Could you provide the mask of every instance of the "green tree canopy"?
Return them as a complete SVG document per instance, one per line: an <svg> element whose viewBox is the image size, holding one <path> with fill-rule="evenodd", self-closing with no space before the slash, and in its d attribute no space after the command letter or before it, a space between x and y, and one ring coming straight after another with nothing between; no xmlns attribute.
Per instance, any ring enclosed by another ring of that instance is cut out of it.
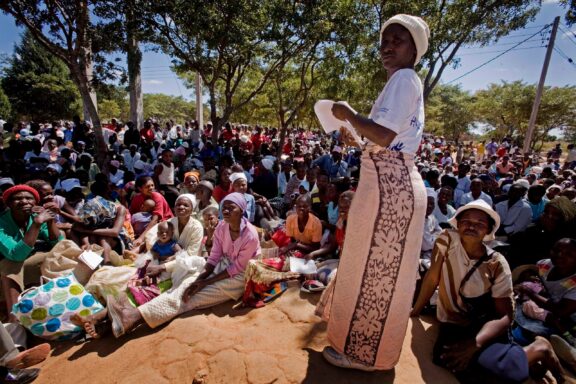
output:
<svg viewBox="0 0 576 384"><path fill-rule="evenodd" d="M196 110L194 102L186 101L184 98L161 94L144 94L144 113L146 117L153 117L162 120L173 119L177 122L183 122L183 120L191 120L195 118Z"/></svg>
<svg viewBox="0 0 576 384"><path fill-rule="evenodd" d="M430 96L426 105L426 123L425 130L432 133L445 135L448 139L458 142L464 134L468 133L470 128L474 122L474 117L470 112L473 98L468 92L461 90L460 85L441 85L436 87Z"/></svg>
<svg viewBox="0 0 576 384"><path fill-rule="evenodd" d="M495 128L493 135L497 137L510 136L523 139L526 133L537 86L533 84L526 84L520 80L513 82L503 82L499 84L491 84L487 89L476 92L475 101L472 106L472 112L478 121L488 124ZM571 86L563 87L545 87L536 123L535 131L531 147L538 148L548 136L551 129L560 129L566 132L572 131L576 125L576 87Z"/></svg>
<svg viewBox="0 0 576 384"><path fill-rule="evenodd" d="M2 119L6 120L10 118L11 114L11 105L9 100L4 91L0 83L0 119Z"/></svg>
<svg viewBox="0 0 576 384"><path fill-rule="evenodd" d="M5 70L5 76L2 82L2 86L11 103L13 116L18 119L29 119L37 121L45 121L66 118L70 119L74 115L80 113L81 109L79 94L76 86L70 79L70 72L64 63L35 41L30 32L25 32L20 43L15 46L14 53L8 61L9 65Z"/></svg>

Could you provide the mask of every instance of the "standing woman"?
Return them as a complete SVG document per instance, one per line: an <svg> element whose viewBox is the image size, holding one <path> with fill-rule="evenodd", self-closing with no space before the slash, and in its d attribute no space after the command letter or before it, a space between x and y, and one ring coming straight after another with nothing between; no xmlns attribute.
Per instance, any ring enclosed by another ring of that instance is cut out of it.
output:
<svg viewBox="0 0 576 384"><path fill-rule="evenodd" d="M429 28L420 17L399 14L389 19L382 27L380 38L380 51L382 63L388 74L388 81L373 106L369 118L356 114L344 104L336 103L331 110L336 118L349 121L358 133L370 141L363 155L359 185L349 213L347 231L340 263L335 281L323 296L317 312L328 322L328 340L331 346L324 348L323 355L332 365L368 371L392 369L398 361L406 330L416 283L417 268L427 201L425 187L414 163L414 155L420 143L424 125L424 109L422 83L413 68L428 48ZM344 140L350 140L346 130L342 130Z"/></svg>

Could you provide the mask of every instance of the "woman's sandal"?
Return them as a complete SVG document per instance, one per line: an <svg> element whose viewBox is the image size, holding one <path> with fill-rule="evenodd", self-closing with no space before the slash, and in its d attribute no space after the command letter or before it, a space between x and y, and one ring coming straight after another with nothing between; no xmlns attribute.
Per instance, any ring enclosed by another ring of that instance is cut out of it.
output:
<svg viewBox="0 0 576 384"><path fill-rule="evenodd" d="M325 347L322 353L324 358L331 364L342 368L351 369L355 369L364 371L368 372L372 372L378 370L374 367L365 365L355 361L349 357L343 354L339 353L331 347Z"/></svg>
<svg viewBox="0 0 576 384"><path fill-rule="evenodd" d="M301 287L301 291L308 293L312 293L319 292L323 291L326 287L323 283L317 280L305 280Z"/></svg>

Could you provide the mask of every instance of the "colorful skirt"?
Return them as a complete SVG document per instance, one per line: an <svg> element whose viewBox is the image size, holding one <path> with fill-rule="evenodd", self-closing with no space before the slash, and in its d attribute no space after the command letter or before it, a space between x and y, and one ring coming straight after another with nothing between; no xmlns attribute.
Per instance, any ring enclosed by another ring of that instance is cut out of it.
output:
<svg viewBox="0 0 576 384"><path fill-rule="evenodd" d="M365 152L362 161L359 186L351 205L344 245L336 277L323 294L316 312L328 322L328 341L334 349L360 363L381 370L391 369L398 362L409 318L416 282L427 200L424 184L411 156L400 152L384 150L377 152Z"/></svg>

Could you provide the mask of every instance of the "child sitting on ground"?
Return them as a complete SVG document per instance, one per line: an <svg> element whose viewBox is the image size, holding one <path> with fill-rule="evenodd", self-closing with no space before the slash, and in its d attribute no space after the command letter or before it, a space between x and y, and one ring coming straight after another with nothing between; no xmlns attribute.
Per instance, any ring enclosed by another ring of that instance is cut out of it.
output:
<svg viewBox="0 0 576 384"><path fill-rule="evenodd" d="M149 264L154 263L162 264L175 259L175 254L182 250L176 240L173 240L174 226L170 221L165 221L158 224L157 233L157 239L150 251L153 256L153 260L147 260L144 265L139 268L134 276L128 281L128 289L134 301L138 306L150 301L161 293L160 281L167 280L161 277L159 278L156 277L152 278L146 276L146 271ZM168 285L163 288L169 288Z"/></svg>
<svg viewBox="0 0 576 384"><path fill-rule="evenodd" d="M157 236L157 240L152 247L151 250L154 260L161 264L175 259L175 254L182 250L177 241L173 239L174 229L172 222L168 221L158 223Z"/></svg>
<svg viewBox="0 0 576 384"><path fill-rule="evenodd" d="M131 221L135 234L135 238L139 237L149 224L152 219L152 213L155 209L156 205L153 199L145 199L140 208L140 212L134 214Z"/></svg>

